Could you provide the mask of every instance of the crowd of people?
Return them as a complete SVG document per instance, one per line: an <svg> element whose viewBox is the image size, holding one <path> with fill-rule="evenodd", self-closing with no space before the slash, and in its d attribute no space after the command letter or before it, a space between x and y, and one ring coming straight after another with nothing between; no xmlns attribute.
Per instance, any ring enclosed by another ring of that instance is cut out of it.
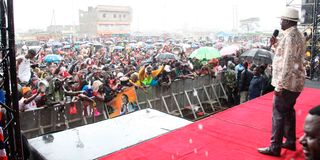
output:
<svg viewBox="0 0 320 160"><path fill-rule="evenodd" d="M225 73L225 79L226 79L225 83L226 91L228 97L228 101L230 105L234 105L246 102L247 101L256 98L273 90L271 83L272 75L272 69L271 65L267 64L258 65L254 64L251 64L246 61L244 62L238 60L240 59L236 58L233 64L230 60L228 66L228 67Z"/></svg>
<svg viewBox="0 0 320 160"><path fill-rule="evenodd" d="M157 43L148 47L145 42L144 47L134 47L129 42L117 41L111 43L122 43L123 48L104 43L106 45L82 44L70 44L69 47L44 44L41 49L37 51L23 46L20 54L17 58L18 88L20 92L19 105L20 111L24 111L44 106L48 107L58 105L72 104L80 100L85 108L85 115L100 114L95 108L97 101L109 104L117 94L123 91L127 88L133 86L146 92L146 87L161 86L165 86L169 87L172 81L189 78L193 80L195 76L209 75L213 78L219 73L224 73L226 81L225 85L227 92L230 105L235 105L257 97L269 91L271 74L270 65L265 64L258 66L239 57L243 49L238 50L234 55L210 59L204 59L190 58L189 56L195 49L209 45L204 42L199 42L197 47L185 47L171 41L161 43ZM132 106L125 108L128 104L126 94L123 98L123 107L120 114L123 114L137 110L136 103ZM47 59L51 55L59 55L62 59ZM112 106L109 106L112 112Z"/></svg>

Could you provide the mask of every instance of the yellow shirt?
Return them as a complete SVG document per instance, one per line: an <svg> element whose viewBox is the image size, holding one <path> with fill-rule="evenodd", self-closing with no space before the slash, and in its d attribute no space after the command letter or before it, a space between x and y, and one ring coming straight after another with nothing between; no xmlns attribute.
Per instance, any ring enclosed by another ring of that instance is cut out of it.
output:
<svg viewBox="0 0 320 160"><path fill-rule="evenodd" d="M150 78L150 76L148 76L145 72L145 68L144 66L140 68L139 73L139 80L142 81L147 78ZM155 78L157 76L163 71L164 67L165 66L160 66L159 69L155 70L153 70L151 74L152 78Z"/></svg>
<svg viewBox="0 0 320 160"><path fill-rule="evenodd" d="M129 80L131 83L136 85L137 86L142 87L141 82L139 80L136 82L132 82L134 81Z"/></svg>

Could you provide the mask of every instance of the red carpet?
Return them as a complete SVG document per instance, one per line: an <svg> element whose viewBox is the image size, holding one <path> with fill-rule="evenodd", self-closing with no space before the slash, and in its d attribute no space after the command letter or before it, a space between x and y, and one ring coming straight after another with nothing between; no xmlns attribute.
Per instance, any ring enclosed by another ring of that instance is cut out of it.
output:
<svg viewBox="0 0 320 160"><path fill-rule="evenodd" d="M282 149L281 158L276 158L260 154L256 151L258 147L264 147L269 145L271 132L271 122L272 100L273 94L271 93L266 95L212 116L161 136L145 142L111 154L99 159L102 160L175 160L200 160L204 159L213 160L217 160L221 159L226 160L235 160L243 159L247 160L278 159L286 159L291 160L304 159L300 143L297 143L297 151L295 152L286 149ZM303 134L303 122L310 108L320 104L320 90L308 88L305 88L299 97L295 106L297 119L297 138Z"/></svg>

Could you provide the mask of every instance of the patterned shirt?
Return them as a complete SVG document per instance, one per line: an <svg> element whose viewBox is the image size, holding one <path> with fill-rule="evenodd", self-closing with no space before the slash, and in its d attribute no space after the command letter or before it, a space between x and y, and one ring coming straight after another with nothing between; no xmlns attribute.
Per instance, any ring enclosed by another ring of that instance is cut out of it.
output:
<svg viewBox="0 0 320 160"><path fill-rule="evenodd" d="M305 39L303 35L299 31L296 26L293 26L284 31L283 37L279 42L277 48L276 48L272 66L273 66L273 70L272 77L273 75L272 84L277 91L284 89L294 92L301 92L303 88L305 79L305 69L303 64L304 60L306 46L305 45Z"/></svg>

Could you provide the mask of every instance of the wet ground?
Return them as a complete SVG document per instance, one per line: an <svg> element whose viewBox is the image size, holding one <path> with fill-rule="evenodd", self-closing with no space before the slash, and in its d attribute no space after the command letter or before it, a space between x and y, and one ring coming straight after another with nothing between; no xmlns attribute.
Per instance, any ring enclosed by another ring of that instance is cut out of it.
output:
<svg viewBox="0 0 320 160"><path fill-rule="evenodd" d="M306 80L305 83L305 87L312 88L316 88L320 89L320 81L314 81L316 80L310 81L312 80Z"/></svg>

